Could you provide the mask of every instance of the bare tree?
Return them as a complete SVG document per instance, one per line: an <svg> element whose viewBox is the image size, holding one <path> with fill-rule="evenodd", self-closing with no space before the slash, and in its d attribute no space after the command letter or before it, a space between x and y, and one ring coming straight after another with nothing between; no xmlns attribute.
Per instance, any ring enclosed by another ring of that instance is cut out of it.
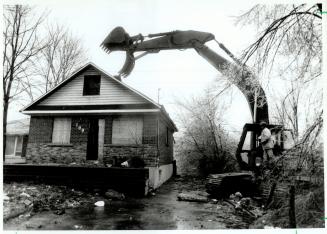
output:
<svg viewBox="0 0 327 234"><path fill-rule="evenodd" d="M278 79L285 89L285 93L279 93L273 99L276 119L284 124L289 126L293 129L295 137L299 142L306 130L300 130L300 114L305 111L306 126L310 126L316 121L316 116L309 114L313 112L319 114L322 110L322 105L313 105L311 100L312 93L317 94L313 102L320 103L319 101L322 97L322 88L319 82L321 78L322 54L322 36L321 5L317 4L313 5L302 4L298 5L284 4L277 4L275 5L256 5L248 11L237 18L237 23L248 24L252 24L256 26L258 31L258 39L253 43L244 51L242 61L255 64L261 80L266 79L267 89L273 86L269 86L274 80ZM306 110L304 106L308 106Z"/></svg>
<svg viewBox="0 0 327 234"><path fill-rule="evenodd" d="M3 18L4 20L3 41L4 45L3 56L3 94L4 92L3 101L3 135L4 133L3 155L5 155L6 141L6 130L8 110L9 104L13 98L25 91L26 91L26 82L29 82L29 68L33 62L33 58L44 48L44 44L38 39L38 30L44 18L43 14L37 18L33 18L34 13L31 7L19 5L5 5Z"/></svg>
<svg viewBox="0 0 327 234"><path fill-rule="evenodd" d="M253 63L257 64L258 70L266 69L271 70L274 64L281 65L282 63L287 70L292 64L301 62L302 65L299 71L300 76L297 78L304 78L305 73L310 72L309 80L321 75L321 71L322 37L322 22L319 13L320 9L318 5L309 6L306 4L297 5L283 4L275 5L256 5L247 12L237 18L237 23L248 24L255 24L259 32L258 39L253 43L244 51L243 58L244 63L248 61L253 57ZM288 58L281 63L276 63L276 57L282 55Z"/></svg>
<svg viewBox="0 0 327 234"><path fill-rule="evenodd" d="M218 100L215 93L208 90L206 90L203 96L191 99L190 101L176 101L181 110L179 117L182 127L182 132L183 136L179 138L177 149L182 167L187 167L198 164L201 174L207 175L206 174L215 172L218 173L234 170L236 160L232 156L234 153L233 141L224 126L223 116L227 107L226 103L218 102Z"/></svg>
<svg viewBox="0 0 327 234"><path fill-rule="evenodd" d="M49 25L47 28L46 43L47 45L38 56L38 63L36 67L36 74L40 76L42 80L41 82L44 83L44 92L46 92L50 89L55 86L62 81L70 76L74 70L78 68L86 62L86 57L85 50L82 45L80 39L74 36L69 29L63 26L57 24L55 25Z"/></svg>
<svg viewBox="0 0 327 234"><path fill-rule="evenodd" d="M269 108L275 111L275 119L286 127L292 129L296 143L294 147L286 151L280 156L274 158L265 177L264 183L268 184L277 181L282 184L286 181L296 183L296 176L301 175L311 179L315 177L317 181L310 181L318 187L323 187L323 159L322 138L323 118L321 74L322 60L322 28L321 5L317 4L313 5L302 4L298 5L284 4L277 5L257 5L242 15L238 17L238 23L255 25L258 31L257 39L244 51L241 62L255 65L262 82L265 78L266 90L277 93L271 100L275 108ZM278 86L269 85L278 79ZM297 188L305 194L301 187ZM315 190L314 186L309 189Z"/></svg>
<svg viewBox="0 0 327 234"><path fill-rule="evenodd" d="M287 94L282 99L280 103L275 103L275 117L279 123L283 125L285 127L290 126L292 130L293 135L295 142L298 142L299 132L299 111L301 88L295 86L298 84L295 81L291 82L291 88L287 90Z"/></svg>

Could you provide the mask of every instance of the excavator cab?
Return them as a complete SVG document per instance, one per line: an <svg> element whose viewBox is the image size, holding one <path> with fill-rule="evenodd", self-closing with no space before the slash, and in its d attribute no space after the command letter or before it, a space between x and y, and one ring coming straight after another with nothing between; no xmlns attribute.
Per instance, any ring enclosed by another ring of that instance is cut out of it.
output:
<svg viewBox="0 0 327 234"><path fill-rule="evenodd" d="M252 171L259 166L262 160L263 156L263 150L258 139L261 133L260 125L256 123L252 124L248 123L244 125L242 134L237 148L236 155L237 160L242 170L250 170ZM281 125L276 125L270 124L266 127L271 131L274 141L274 145L273 152L275 156L279 155L284 151L293 147L294 143L291 129L286 129Z"/></svg>

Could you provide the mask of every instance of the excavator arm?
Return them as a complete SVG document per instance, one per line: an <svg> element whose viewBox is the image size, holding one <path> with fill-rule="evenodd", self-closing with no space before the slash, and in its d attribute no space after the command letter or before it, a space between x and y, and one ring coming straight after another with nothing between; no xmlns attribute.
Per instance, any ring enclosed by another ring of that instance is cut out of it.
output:
<svg viewBox="0 0 327 234"><path fill-rule="evenodd" d="M118 72L120 76L125 77L129 75L133 69L135 64L135 60L140 58L149 53L157 53L162 50L175 50L194 49L215 68L229 79L231 83L237 86L246 98L249 105L253 121L257 123L263 121L269 122L268 109L265 92L260 85L258 78L251 72L249 68L237 60L229 50L223 45L219 43L219 45L232 59L234 63L231 62L218 54L205 45L206 42L215 40L214 35L210 33L190 30L186 31L176 31L154 34L150 34L146 36L139 34L135 36L131 36L121 27L117 27L112 30L102 43L101 46L107 53L114 51L126 51L126 59L123 68ZM144 52L136 56L134 54L138 52Z"/></svg>
<svg viewBox="0 0 327 234"><path fill-rule="evenodd" d="M231 58L234 62L231 62L209 48L205 43L215 39L214 35L210 33L188 30L190 31L175 31L155 34L151 34L144 36L140 34L131 37L122 27L115 27L105 39L100 46L108 53L115 51L126 51L126 58L124 66L119 72L118 78L128 76L134 68L135 62L138 59L149 53L157 53L162 50L174 50L195 49L200 56L201 56L220 72L229 79L232 84L236 85L246 98L251 112L252 118L254 123L258 123L262 120L269 124L268 107L265 93L260 84L258 79L248 67L240 62L223 44L219 43L220 48L224 50ZM248 130L245 125L237 150L236 155L238 163L242 169L247 169L253 160L248 155L248 163L244 162L241 156L243 144ZM256 134L252 130L251 137L251 149L256 149ZM134 56L136 52L141 52L141 54Z"/></svg>

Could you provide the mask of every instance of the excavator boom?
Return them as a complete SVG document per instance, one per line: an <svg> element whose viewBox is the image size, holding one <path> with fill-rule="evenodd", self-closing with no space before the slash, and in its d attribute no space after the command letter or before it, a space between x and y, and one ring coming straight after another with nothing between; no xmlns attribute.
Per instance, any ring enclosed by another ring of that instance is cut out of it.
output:
<svg viewBox="0 0 327 234"><path fill-rule="evenodd" d="M146 36L141 35L141 34L131 37L125 31L122 27L117 27L111 31L104 41L102 42L101 46L104 50L108 52L115 51L120 50L118 51L138 52L142 51L145 52L149 52L161 50L184 49L194 48L193 41L197 41L203 44L211 40L214 40L214 35L210 33L188 30L190 31L176 31L154 34L150 34ZM146 38L151 38L147 40L143 40Z"/></svg>
<svg viewBox="0 0 327 234"><path fill-rule="evenodd" d="M230 82L238 87L245 96L248 102L254 122L264 121L269 122L268 113L268 106L266 102L266 97L264 91L260 85L258 78L252 73L248 67L240 63L225 46L219 43L219 45L235 62L234 64L206 46L205 43L216 39L212 33L189 30L187 31L174 31L154 34L150 34L146 36L139 34L131 37L122 27L117 27L112 30L102 43L101 46L105 51L109 53L113 51L126 51L126 58L124 66L119 72L119 76L127 77L133 69L135 64L135 60L149 53L156 53L162 50L190 49L194 49L205 59L220 72L229 78ZM134 52L142 52L144 53L135 57Z"/></svg>
<svg viewBox="0 0 327 234"><path fill-rule="evenodd" d="M215 68L229 79L230 82L240 89L246 98L249 105L254 124L263 121L269 123L268 106L265 93L260 84L258 79L248 67L240 62L223 44L219 43L220 48L226 52L235 63L231 62L209 48L205 43L215 39L214 35L210 33L190 30L188 31L174 31L154 34L150 34L146 36L139 34L131 37L122 27L115 27L109 34L102 43L101 46L107 53L114 51L126 51L126 58L124 66L118 73L118 78L128 76L134 68L136 59L140 58L149 53L157 53L162 50L173 50L194 49ZM236 153L236 157L241 168L247 168L251 160L249 159L246 166L241 156L244 139L242 140L246 135L247 131L245 128L242 135L241 140ZM251 133L251 148L256 149L256 134ZM141 54L134 57L135 52L144 52Z"/></svg>
<svg viewBox="0 0 327 234"><path fill-rule="evenodd" d="M245 124L236 152L236 158L241 169L248 169L255 170L256 158L260 156L260 147L257 147L257 137L260 133L259 122L264 121L268 124L269 122L267 98L264 91L260 84L259 80L255 74L244 64L237 59L224 45L216 41L214 36L210 33L190 30L188 31L174 31L154 34L150 34L146 36L139 34L131 37L122 27L115 27L106 38L101 45L104 50L109 53L113 51L126 51L126 58L124 66L119 72L119 78L128 76L134 68L135 62L138 59L149 53L157 53L162 50L174 50L195 49L199 55L205 59L222 74L227 77L232 84L239 88L246 98L252 115L253 120L252 124ZM273 125L267 125L276 135L280 142L275 145L279 149L284 150L283 144L284 134L283 126ZM226 59L205 45L204 43L215 40L221 49L225 51L232 61ZM250 150L243 147L246 139L249 134L250 132ZM222 178L229 180L231 176L230 174L221 174ZM247 163L243 159L243 155L247 157ZM133 55L138 52L144 52L136 56ZM215 176L214 181L218 180Z"/></svg>

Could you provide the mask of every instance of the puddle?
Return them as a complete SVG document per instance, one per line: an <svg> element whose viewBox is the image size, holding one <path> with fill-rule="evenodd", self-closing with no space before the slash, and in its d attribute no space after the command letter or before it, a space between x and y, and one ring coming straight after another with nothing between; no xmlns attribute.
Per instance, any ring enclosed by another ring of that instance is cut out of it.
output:
<svg viewBox="0 0 327 234"><path fill-rule="evenodd" d="M138 221L140 220L131 219L118 221L115 224L115 230L143 230L142 222Z"/></svg>
<svg viewBox="0 0 327 234"><path fill-rule="evenodd" d="M61 215L55 215L52 211L38 213L26 220L15 220L4 224L4 230L26 230L26 225L30 225L32 229L42 223L42 230L173 230L178 229L182 230L191 229L217 229L226 228L226 219L221 218L231 216L227 210L222 208L218 210L216 204L201 204L194 202L183 202L177 201L177 195L182 188L185 189L194 190L194 183L179 181L171 181L162 186L157 192L155 196L137 199L131 198L127 198L122 201L111 201L105 200L105 205L102 207L93 206L95 201L90 201L90 203L78 208L67 209L65 214Z"/></svg>

